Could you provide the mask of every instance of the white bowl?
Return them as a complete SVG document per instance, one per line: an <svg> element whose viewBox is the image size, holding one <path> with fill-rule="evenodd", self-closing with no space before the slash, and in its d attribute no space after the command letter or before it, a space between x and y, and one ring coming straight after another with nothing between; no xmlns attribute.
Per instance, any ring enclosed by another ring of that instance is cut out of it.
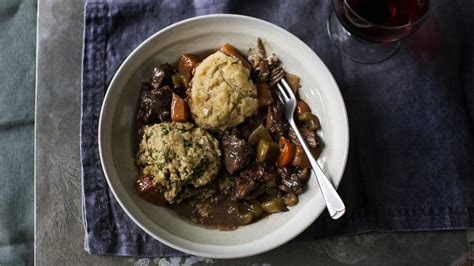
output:
<svg viewBox="0 0 474 266"><path fill-rule="evenodd" d="M99 146L102 166L110 188L123 209L135 223L151 236L171 247L193 255L216 258L233 258L253 255L267 251L283 244L295 237L310 225L325 210L325 204L314 176L309 179L306 190L299 198L299 203L287 212L273 214L255 223L241 227L234 231L221 231L204 228L181 218L168 208L159 207L147 202L139 197L134 186L135 177L138 171L134 163L134 132L133 128L141 81L146 81L153 66L166 62L174 63L181 53L196 53L216 49L228 42L243 51L250 46L254 47L258 36L264 40L268 52L277 54L288 72L296 74L301 77L301 86L300 95L311 107L314 113L319 116L322 126L321 137L326 145L318 161L336 187L340 182L347 158L349 137L346 109L336 82L322 61L311 49L295 36L283 29L265 21L249 17L236 15L209 15L188 19L172 25L161 30L146 40L130 54L116 73L108 89L101 111L99 126Z"/></svg>

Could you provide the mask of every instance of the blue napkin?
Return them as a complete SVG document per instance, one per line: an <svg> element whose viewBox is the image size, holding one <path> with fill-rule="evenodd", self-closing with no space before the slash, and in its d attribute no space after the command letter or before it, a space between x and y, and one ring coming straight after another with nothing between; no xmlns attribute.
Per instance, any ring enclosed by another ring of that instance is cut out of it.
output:
<svg viewBox="0 0 474 266"><path fill-rule="evenodd" d="M379 64L363 65L346 59L331 42L326 32L326 21L332 8L332 1L170 1L152 3L88 3L86 7L83 77L81 144L83 172L83 203L86 238L85 249L91 254L139 256L168 256L181 254L148 236L131 221L119 206L107 186L100 163L97 144L97 129L99 113L106 88L119 66L135 47L149 36L166 26L186 18L211 13L237 13L261 18L281 26L301 38L321 57L333 74L339 85L347 107L350 129L350 148L346 170L338 191L348 207L346 215L338 221L331 220L326 212L306 231L294 241L377 230L390 231L410 231L471 228L474 224L474 89L474 37L468 29L474 22L474 5L468 1L439 1L439 5L422 28L403 43L399 51L389 59Z"/></svg>

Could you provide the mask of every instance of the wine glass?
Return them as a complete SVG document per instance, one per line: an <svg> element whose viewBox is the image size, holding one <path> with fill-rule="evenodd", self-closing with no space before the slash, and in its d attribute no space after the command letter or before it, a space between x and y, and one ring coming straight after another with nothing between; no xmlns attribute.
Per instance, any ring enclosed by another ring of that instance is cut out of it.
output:
<svg viewBox="0 0 474 266"><path fill-rule="evenodd" d="M435 6L437 0L334 0L334 9L329 18L327 24L328 33L335 45L341 50L343 54L355 61L363 63L374 63L383 61L395 53L400 44L400 40L408 36L416 31L421 26Z"/></svg>

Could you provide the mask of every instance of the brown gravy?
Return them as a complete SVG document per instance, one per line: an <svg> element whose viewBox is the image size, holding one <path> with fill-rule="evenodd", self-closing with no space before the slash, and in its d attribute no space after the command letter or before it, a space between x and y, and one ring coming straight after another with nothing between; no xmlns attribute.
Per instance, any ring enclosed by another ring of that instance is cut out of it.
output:
<svg viewBox="0 0 474 266"><path fill-rule="evenodd" d="M195 223L225 231L230 230L235 230L239 225L239 224L230 213L235 204L236 203L230 199L230 194L220 194L209 199L204 200L190 199L184 201L178 204L166 205L171 209L181 216Z"/></svg>

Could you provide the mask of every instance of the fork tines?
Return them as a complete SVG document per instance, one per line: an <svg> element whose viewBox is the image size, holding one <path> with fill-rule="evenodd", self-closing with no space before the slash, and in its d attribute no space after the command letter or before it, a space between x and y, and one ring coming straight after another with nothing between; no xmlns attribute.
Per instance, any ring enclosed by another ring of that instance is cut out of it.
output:
<svg viewBox="0 0 474 266"><path fill-rule="evenodd" d="M284 78L283 78L276 84L278 88L277 94L281 101L284 103L290 100L296 100L296 96L294 94L292 89Z"/></svg>

